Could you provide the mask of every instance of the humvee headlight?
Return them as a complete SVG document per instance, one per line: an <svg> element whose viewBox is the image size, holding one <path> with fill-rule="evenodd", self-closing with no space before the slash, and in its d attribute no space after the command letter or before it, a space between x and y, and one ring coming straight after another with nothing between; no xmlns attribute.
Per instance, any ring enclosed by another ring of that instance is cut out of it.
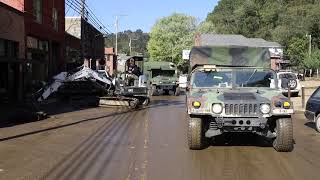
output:
<svg viewBox="0 0 320 180"><path fill-rule="evenodd" d="M283 103L283 107L287 109L291 107L291 103L286 101L286 102Z"/></svg>
<svg viewBox="0 0 320 180"><path fill-rule="evenodd" d="M217 104L213 104L212 107L212 112L216 114L221 114L223 109L223 108L222 104L216 103Z"/></svg>
<svg viewBox="0 0 320 180"><path fill-rule="evenodd" d="M200 108L201 104L199 101L194 101L193 104L194 108Z"/></svg>
<svg viewBox="0 0 320 180"><path fill-rule="evenodd" d="M271 109L269 104L262 104L260 107L260 111L264 114L266 114L270 113Z"/></svg>

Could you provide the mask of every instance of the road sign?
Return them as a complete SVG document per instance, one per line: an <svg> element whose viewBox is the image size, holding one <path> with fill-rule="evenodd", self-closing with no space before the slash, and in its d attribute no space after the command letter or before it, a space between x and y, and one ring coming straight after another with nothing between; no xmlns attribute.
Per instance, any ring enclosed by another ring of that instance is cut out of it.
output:
<svg viewBox="0 0 320 180"><path fill-rule="evenodd" d="M183 50L182 55L183 59L185 60L189 60L190 50Z"/></svg>

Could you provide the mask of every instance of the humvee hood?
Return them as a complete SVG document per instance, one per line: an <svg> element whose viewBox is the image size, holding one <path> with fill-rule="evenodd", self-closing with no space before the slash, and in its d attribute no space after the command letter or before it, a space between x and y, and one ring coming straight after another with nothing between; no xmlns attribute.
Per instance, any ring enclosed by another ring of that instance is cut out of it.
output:
<svg viewBox="0 0 320 180"><path fill-rule="evenodd" d="M212 106L213 103L219 103L223 104L232 102L243 103L271 103L272 98L273 99L277 99L283 96L281 94L279 91L271 89L263 89L259 90L255 89L256 90L250 89L234 89L236 90L228 89L221 90L211 89L203 89L199 90L193 90L191 91L189 96L188 97L188 105L192 105L193 101L198 101L202 104L201 108L207 109Z"/></svg>

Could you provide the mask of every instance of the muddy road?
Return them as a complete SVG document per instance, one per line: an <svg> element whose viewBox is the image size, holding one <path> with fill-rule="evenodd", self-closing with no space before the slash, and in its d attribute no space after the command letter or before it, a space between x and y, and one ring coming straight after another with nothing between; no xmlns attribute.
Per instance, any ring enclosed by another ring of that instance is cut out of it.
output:
<svg viewBox="0 0 320 180"><path fill-rule="evenodd" d="M313 125L307 122L302 113L294 114L294 133L295 147L292 153L277 153L269 143L258 137L249 134L227 137L225 141L217 141L215 145L199 151L190 151L187 146L186 135L187 127L185 110L184 97L180 97L156 97L149 108L137 111L130 111L123 109L92 108L57 114L46 120L0 128L0 179L57 179L61 180L82 179L125 180L174 180L241 179L245 180L268 179L279 179L286 180L299 179L310 180L319 179L318 171L320 170L320 135L313 129Z"/></svg>

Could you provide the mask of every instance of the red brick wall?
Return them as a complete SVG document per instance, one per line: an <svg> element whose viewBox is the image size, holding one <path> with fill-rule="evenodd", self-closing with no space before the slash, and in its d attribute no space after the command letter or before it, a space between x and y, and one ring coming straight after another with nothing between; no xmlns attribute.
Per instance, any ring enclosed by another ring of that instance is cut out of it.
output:
<svg viewBox="0 0 320 180"><path fill-rule="evenodd" d="M60 47L59 60L57 63L58 69L63 70L65 63L64 55L65 57L65 0L42 0L42 23L36 22L33 16L33 0L25 0L25 28L26 36L31 36L41 40L58 43ZM56 8L58 12L58 30L53 29L52 12L53 8Z"/></svg>
<svg viewBox="0 0 320 180"><path fill-rule="evenodd" d="M0 30L0 38L8 40L15 41L19 43L19 58L23 59L24 58L25 50L25 42L24 31L25 33L24 20L23 13L21 13L8 6L2 6L0 3L0 20L3 30Z"/></svg>
<svg viewBox="0 0 320 180"><path fill-rule="evenodd" d="M27 35L31 35L40 39L49 40L53 40L57 42L64 42L65 26L65 1L63 0L43 0L43 12L42 23L40 24L36 22L35 21L32 13L33 11L33 0L25 0L25 19L26 33ZM52 11L53 7L57 9L58 11L59 26L58 31L54 30L52 20Z"/></svg>
<svg viewBox="0 0 320 180"><path fill-rule="evenodd" d="M8 5L9 6L10 6L22 12L24 11L24 0L0 0L0 2L1 2Z"/></svg>

